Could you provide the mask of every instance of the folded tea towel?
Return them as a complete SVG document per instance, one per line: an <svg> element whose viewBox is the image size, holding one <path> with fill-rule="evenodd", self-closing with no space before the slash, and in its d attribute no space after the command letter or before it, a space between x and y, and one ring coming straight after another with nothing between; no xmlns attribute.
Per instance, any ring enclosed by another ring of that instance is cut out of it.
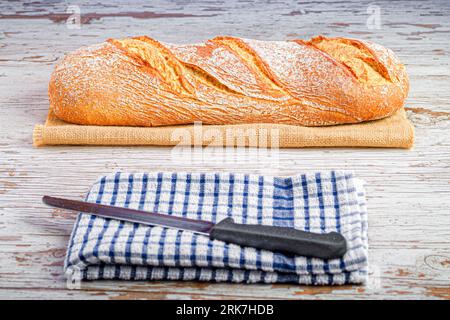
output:
<svg viewBox="0 0 450 320"><path fill-rule="evenodd" d="M230 216L238 223L271 225L297 228L301 230L323 233L333 231L341 232L348 242L348 250L343 258L326 260L288 255L211 240L206 236L169 228L155 227L103 218L83 213L79 215L70 240L65 265L67 274L79 274L82 279L183 280L279 283L287 282L312 285L364 283L367 276L368 253L367 220L363 183L350 172L338 171L299 174L289 177L276 177L242 174L220 173L127 173L119 172L100 178L93 186L87 196L87 201L216 222Z"/></svg>

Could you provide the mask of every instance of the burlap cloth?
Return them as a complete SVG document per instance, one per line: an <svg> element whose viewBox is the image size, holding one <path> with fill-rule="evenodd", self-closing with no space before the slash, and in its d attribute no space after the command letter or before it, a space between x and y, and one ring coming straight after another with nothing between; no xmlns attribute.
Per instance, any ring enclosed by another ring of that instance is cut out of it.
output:
<svg viewBox="0 0 450 320"><path fill-rule="evenodd" d="M103 126L77 125L67 123L56 118L50 110L45 125L39 124L35 126L33 134L33 146L56 145L152 145L167 146L182 145L267 147L274 148L325 147L375 147L398 148L411 148L414 141L414 128L407 118L404 109L400 109L396 114L384 119L357 124L320 127L307 127L279 124L210 125L193 125L149 127Z"/></svg>

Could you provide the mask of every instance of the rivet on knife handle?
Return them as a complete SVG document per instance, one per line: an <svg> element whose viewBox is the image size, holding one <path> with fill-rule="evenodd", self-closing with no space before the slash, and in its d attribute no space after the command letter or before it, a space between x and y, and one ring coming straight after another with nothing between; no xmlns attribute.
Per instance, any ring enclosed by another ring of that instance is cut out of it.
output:
<svg viewBox="0 0 450 320"><path fill-rule="evenodd" d="M334 232L323 234L307 232L292 228L258 225L252 225L236 224L230 217L216 224L210 231L210 238L240 245L258 248L267 250L325 259L339 258L343 256L347 249L346 239L340 233Z"/></svg>

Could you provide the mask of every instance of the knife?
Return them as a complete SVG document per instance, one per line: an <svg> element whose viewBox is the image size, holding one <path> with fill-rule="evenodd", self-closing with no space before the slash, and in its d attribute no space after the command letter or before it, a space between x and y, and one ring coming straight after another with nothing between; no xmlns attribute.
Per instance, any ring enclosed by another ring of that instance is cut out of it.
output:
<svg viewBox="0 0 450 320"><path fill-rule="evenodd" d="M346 239L338 232L318 233L307 232L288 227L284 227L248 224L236 224L232 218L226 218L215 224L209 221L197 220L120 207L59 198L48 196L41 198L45 204L55 207L93 214L97 216L148 225L172 228L189 231L207 236L212 240L219 240L230 243L272 251L310 257L315 257L325 259L339 258L343 256L347 249Z"/></svg>

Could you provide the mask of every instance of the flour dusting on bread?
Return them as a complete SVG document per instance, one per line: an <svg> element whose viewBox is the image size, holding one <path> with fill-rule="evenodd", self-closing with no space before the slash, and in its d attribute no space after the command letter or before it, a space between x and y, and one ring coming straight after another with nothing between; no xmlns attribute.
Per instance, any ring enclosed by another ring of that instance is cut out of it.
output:
<svg viewBox="0 0 450 320"><path fill-rule="evenodd" d="M408 93L409 83L405 68L392 51L372 42L346 38L328 38L320 36L307 40L281 41L265 41L223 36L214 38L203 43L178 45L165 43L143 36L123 39L110 39L104 43L81 48L63 57L56 66L50 80L49 91L51 107L57 117L67 122L90 125L154 126L188 124L198 121L208 124L277 123L307 126L320 126L367 121L387 117L402 107Z"/></svg>

